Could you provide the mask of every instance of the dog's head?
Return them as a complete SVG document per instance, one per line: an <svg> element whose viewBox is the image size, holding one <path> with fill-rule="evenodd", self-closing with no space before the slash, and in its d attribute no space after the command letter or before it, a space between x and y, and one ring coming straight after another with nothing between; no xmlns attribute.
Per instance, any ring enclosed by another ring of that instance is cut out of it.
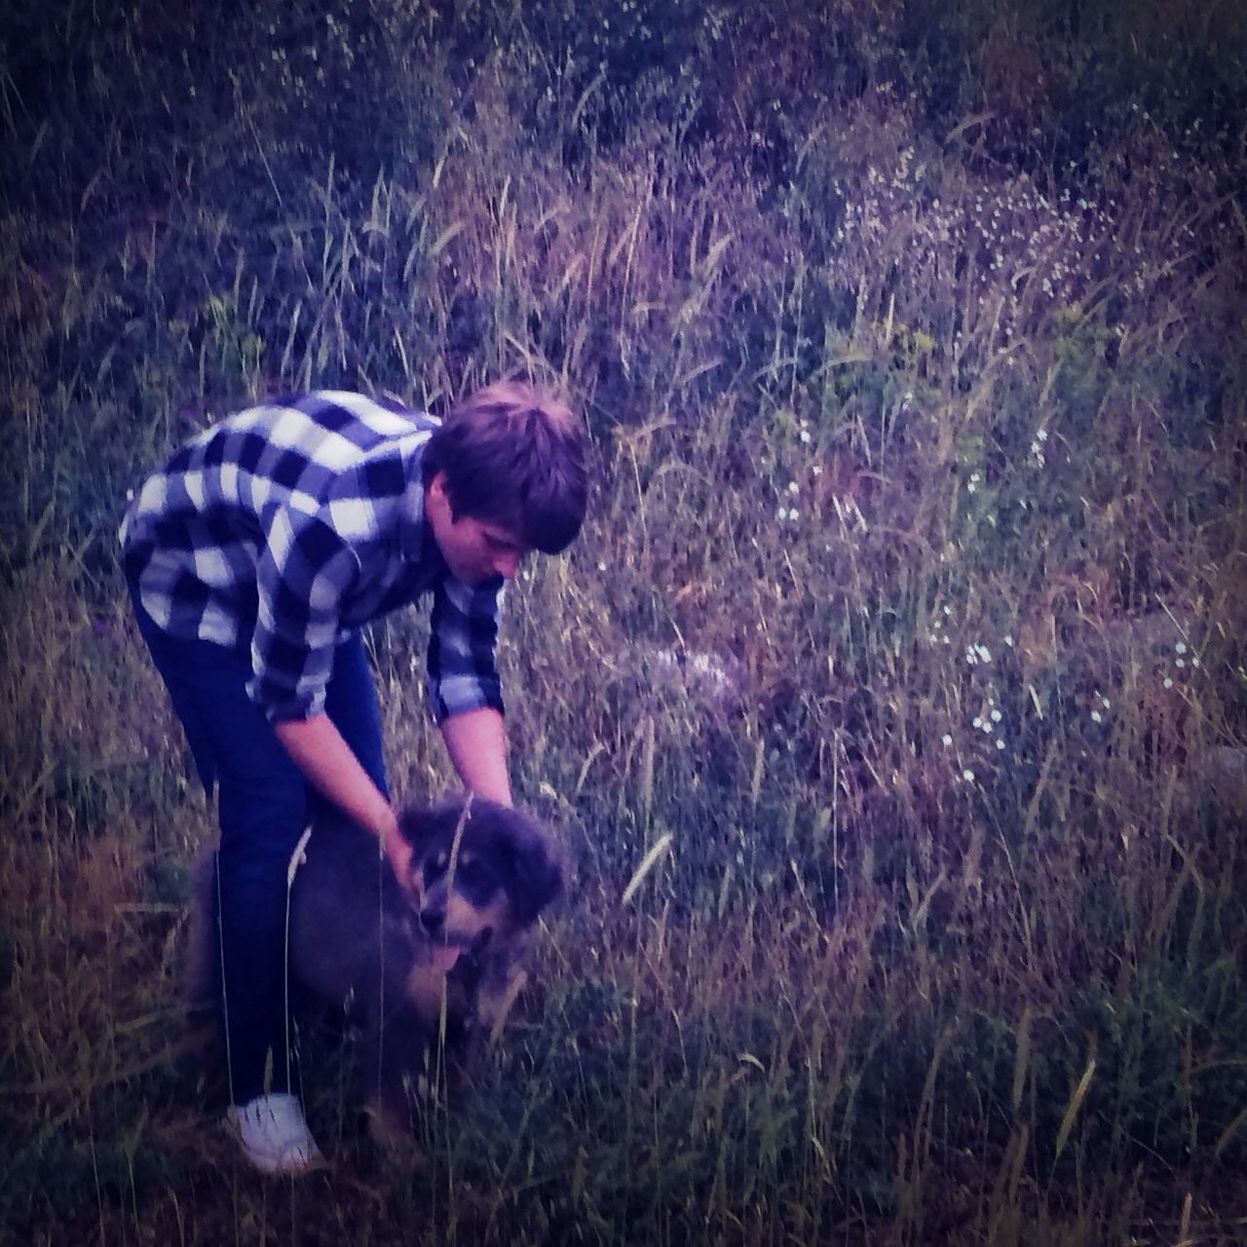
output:
<svg viewBox="0 0 1247 1247"><path fill-rule="evenodd" d="M508 939L534 924L541 910L561 893L563 875L559 852L552 837L537 821L522 812L476 796L469 802L454 799L429 809L412 807L401 812L399 826L412 847L412 884L418 900L418 922L432 944L434 964L442 971L450 970L463 952L482 949L493 941Z"/></svg>

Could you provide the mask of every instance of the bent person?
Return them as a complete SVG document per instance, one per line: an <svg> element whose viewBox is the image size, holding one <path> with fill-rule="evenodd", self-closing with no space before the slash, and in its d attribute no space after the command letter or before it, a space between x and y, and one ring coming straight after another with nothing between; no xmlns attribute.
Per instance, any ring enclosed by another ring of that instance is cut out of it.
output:
<svg viewBox="0 0 1247 1247"><path fill-rule="evenodd" d="M354 393L322 392L262 403L215 424L183 446L136 491L120 527L124 567L138 625L184 727L199 776L217 799L220 834L216 885L221 958L218 1007L229 1072L232 1120L247 1158L265 1173L298 1173L320 1161L295 1092L283 979L287 870L298 840L324 802L372 832L405 887L411 850L398 829L384 768L378 704L360 633L366 623L426 595L433 601L427 671L430 702L454 767L467 790L510 805L501 687L494 659L503 588L529 552L558 553L575 539L584 518L588 481L586 448L580 424L552 392L508 381L479 390L453 408L444 421Z"/></svg>

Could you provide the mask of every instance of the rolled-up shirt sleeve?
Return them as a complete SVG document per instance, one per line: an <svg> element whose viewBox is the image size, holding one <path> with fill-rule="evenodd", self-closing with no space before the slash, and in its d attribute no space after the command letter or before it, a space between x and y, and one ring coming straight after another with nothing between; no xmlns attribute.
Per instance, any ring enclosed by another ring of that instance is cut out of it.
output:
<svg viewBox="0 0 1247 1247"><path fill-rule="evenodd" d="M258 614L251 647L253 675L247 686L248 694L271 722L306 718L322 713L340 627L341 601L359 573L359 558L335 530L321 519L287 509L278 510L267 530L267 542L257 562Z"/></svg>
<svg viewBox="0 0 1247 1247"><path fill-rule="evenodd" d="M496 648L505 582L499 578L478 586L469 586L454 578L448 577L435 587L427 664L429 701L434 717L439 724L450 716L488 707L504 713L501 684L496 665Z"/></svg>

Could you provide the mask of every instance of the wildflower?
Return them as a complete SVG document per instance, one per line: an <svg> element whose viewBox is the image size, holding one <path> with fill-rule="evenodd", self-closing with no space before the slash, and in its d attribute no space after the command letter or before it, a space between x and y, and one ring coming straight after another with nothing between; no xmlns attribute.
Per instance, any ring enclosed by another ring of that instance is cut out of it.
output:
<svg viewBox="0 0 1247 1247"><path fill-rule="evenodd" d="M1098 724L1102 722L1102 716L1098 710L1091 710L1091 718L1094 723Z"/></svg>
<svg viewBox="0 0 1247 1247"><path fill-rule="evenodd" d="M952 735L945 733L942 738L942 744L946 747L951 746L952 742Z"/></svg>
<svg viewBox="0 0 1247 1247"><path fill-rule="evenodd" d="M804 444L809 444L811 441L811 435L808 429L802 429L799 435L800 441Z"/></svg>
<svg viewBox="0 0 1247 1247"><path fill-rule="evenodd" d="M975 645L980 662L989 663L992 661L992 655L986 646L982 645Z"/></svg>
<svg viewBox="0 0 1247 1247"><path fill-rule="evenodd" d="M604 561L599 561L598 566L598 571L603 573L607 571L608 567L607 563Z"/></svg>
<svg viewBox="0 0 1247 1247"><path fill-rule="evenodd" d="M990 717L994 723L999 723L1002 719L1002 714L999 709L992 709Z"/></svg>
<svg viewBox="0 0 1247 1247"><path fill-rule="evenodd" d="M962 775L963 779L967 782L974 782L975 778L974 772L971 769L967 768L963 770Z"/></svg>
<svg viewBox="0 0 1247 1247"><path fill-rule="evenodd" d="M780 522L784 522L788 517L788 512L786 508L781 506L777 510L776 517Z"/></svg>
<svg viewBox="0 0 1247 1247"><path fill-rule="evenodd" d="M977 730L981 729L983 726L983 722L980 717L976 717L972 722L972 726Z"/></svg>
<svg viewBox="0 0 1247 1247"><path fill-rule="evenodd" d="M1003 738L997 738L996 742L995 742L997 750L1002 750L1006 747Z"/></svg>
<svg viewBox="0 0 1247 1247"><path fill-rule="evenodd" d="M1180 655L1187 653L1187 648L1184 642L1178 641L1175 645L1175 652Z"/></svg>
<svg viewBox="0 0 1247 1247"><path fill-rule="evenodd" d="M1011 634L1004 637L1004 644L1011 649L1014 645L1014 640Z"/></svg>
<svg viewBox="0 0 1247 1247"><path fill-rule="evenodd" d="M1165 677L1163 681L1163 687L1166 689L1171 689L1173 685L1173 680L1169 677Z"/></svg>
<svg viewBox="0 0 1247 1247"><path fill-rule="evenodd" d="M791 481L788 486L788 493L795 496L799 491L799 487L797 481Z"/></svg>

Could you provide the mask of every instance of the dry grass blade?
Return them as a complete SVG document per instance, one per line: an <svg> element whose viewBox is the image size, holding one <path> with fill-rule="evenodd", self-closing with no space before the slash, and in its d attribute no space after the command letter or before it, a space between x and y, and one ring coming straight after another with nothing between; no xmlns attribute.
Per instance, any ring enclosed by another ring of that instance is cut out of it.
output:
<svg viewBox="0 0 1247 1247"><path fill-rule="evenodd" d="M633 874L622 895L620 902L621 906L627 905L651 870L669 848L674 838L670 832L663 834L649 849Z"/></svg>
<svg viewBox="0 0 1247 1247"><path fill-rule="evenodd" d="M435 257L441 253L451 241L465 229L465 222L457 221L448 227L439 235L430 248L429 253L430 258Z"/></svg>
<svg viewBox="0 0 1247 1247"><path fill-rule="evenodd" d="M1067 1143L1075 1122L1088 1092L1096 1069L1096 1059L1092 1055L1075 1089L1061 1121L1054 1150L1054 1162L1059 1158Z"/></svg>
<svg viewBox="0 0 1247 1247"><path fill-rule="evenodd" d="M1029 1062L1031 1042L1031 1028L1032 1016L1029 1006L1024 1008L1021 1020L1018 1025L1015 1063L1011 1094L1011 1104L1015 1113L1020 1108Z"/></svg>

